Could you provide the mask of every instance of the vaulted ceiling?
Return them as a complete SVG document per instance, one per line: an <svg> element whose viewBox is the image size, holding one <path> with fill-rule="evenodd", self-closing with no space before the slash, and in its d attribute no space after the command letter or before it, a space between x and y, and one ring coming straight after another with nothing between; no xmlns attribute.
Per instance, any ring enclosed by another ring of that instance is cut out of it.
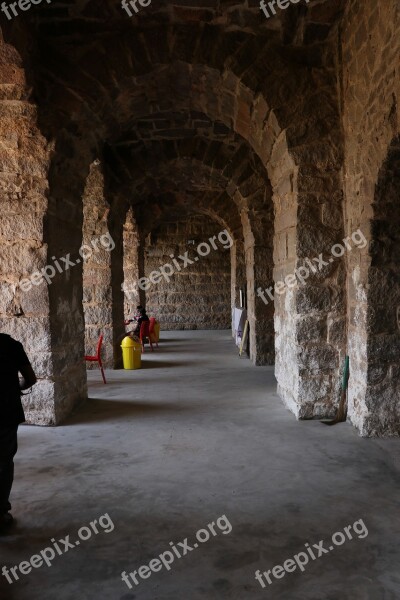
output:
<svg viewBox="0 0 400 600"><path fill-rule="evenodd" d="M133 206L145 213L156 209L162 212L162 198L175 198L177 203L196 206L199 194L206 195L211 204L230 207L238 221L238 197L253 198L256 205L265 202L264 189L269 186L265 167L268 139L251 140L258 137L248 124L250 113L254 112L253 98L261 98L272 107L276 116L289 131L296 116L296 96L309 98L307 110L312 113L312 93L326 89L326 117L315 119L315 136L329 125L330 114L336 110L328 91L334 82L331 34L342 13L344 0L301 0L268 20L261 11L258 1L186 0L153 0L148 7L141 7L137 16L129 17L118 0L53 0L50 4L43 2L4 26L5 39L19 50L33 90L32 99L39 105L39 124L47 138L56 138L63 129L98 143L109 177L130 194Z"/></svg>

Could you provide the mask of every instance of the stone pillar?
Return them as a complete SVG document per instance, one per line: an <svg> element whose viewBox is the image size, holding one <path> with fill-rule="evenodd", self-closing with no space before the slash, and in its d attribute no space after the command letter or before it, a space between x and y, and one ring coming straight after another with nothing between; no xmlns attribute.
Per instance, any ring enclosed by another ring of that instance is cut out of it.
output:
<svg viewBox="0 0 400 600"><path fill-rule="evenodd" d="M276 291L279 284L284 287L282 293L275 292L275 321L277 358L276 371L279 392L284 402L298 418L319 418L333 415L336 409L340 382L339 368L345 353L345 333L344 260L331 255L331 248L343 239L342 193L340 171L332 166L328 170L319 154L321 146L316 150L311 143L306 157L301 150L294 154L299 168L287 151L283 139L274 148L271 165L275 174L273 181L275 210L274 277ZM293 276L300 267L305 275L303 279L286 280L287 276ZM317 260L320 255L326 263L321 269ZM309 167L310 155L315 166ZM316 267L313 272L310 263Z"/></svg>
<svg viewBox="0 0 400 600"><path fill-rule="evenodd" d="M83 303L85 323L85 354L95 354L99 336L103 335L102 359L105 367L111 368L114 364L113 351L112 310L111 275L111 253L113 249L113 241L108 230L108 221L109 206L104 196L104 178L99 160L91 164L89 175L87 179L83 200L84 221L83 226L83 243L82 252L85 257L83 268ZM87 363L85 367L95 369L99 367L94 363Z"/></svg>
<svg viewBox="0 0 400 600"><path fill-rule="evenodd" d="M368 191L373 194L373 217L369 223L363 223L350 234L358 243L358 249L354 249L349 276L350 330L350 355L353 365L351 385L349 389L349 415L351 420L359 429L362 435L373 436L400 436L400 368L399 364L400 344L400 211L396 209L400 195L400 137L396 136L392 142L379 174L373 190L366 185L362 186L362 198L368 197ZM358 216L354 209L353 218Z"/></svg>
<svg viewBox="0 0 400 600"><path fill-rule="evenodd" d="M246 290L246 271L245 266L244 243L242 239L238 239L234 236L234 243L231 249L231 304L232 312L235 307L240 307L240 289ZM234 324L232 320L232 336L235 336Z"/></svg>
<svg viewBox="0 0 400 600"><path fill-rule="evenodd" d="M399 170L400 79L398 75L399 37L394 34L399 28L399 9L397 0L385 1L385 10L377 10L377 5L371 0L358 5L354 1L346 5L341 32L343 67L340 73L343 93L342 102L343 127L345 134L345 151L346 235L350 236L359 229L368 241L367 247L355 249L349 254L347 277L348 309L348 352L350 357L349 404L348 417L363 436L399 436L400 430L399 396L400 392L399 347L399 263L399 215L398 204L400 191ZM378 48L390 48L390 52L374 52ZM369 58L373 55L373 67Z"/></svg>
<svg viewBox="0 0 400 600"><path fill-rule="evenodd" d="M47 209L49 150L45 139L37 127L37 108L29 99L22 62L16 50L0 40L1 107L0 126L1 156L0 189L0 331L11 335L23 344L38 377L33 393L23 398L28 422L39 424L54 424L56 420L54 404L55 385L53 380L52 343L50 332L49 302L48 289L40 275L36 275L33 283L30 276L42 269L47 264L47 243L43 227Z"/></svg>
<svg viewBox="0 0 400 600"><path fill-rule="evenodd" d="M146 262L145 253L146 243L144 235L139 235L138 256L138 275L139 279L145 276L146 266L145 267ZM146 307L146 291L139 286L139 304L144 307Z"/></svg>
<svg viewBox="0 0 400 600"><path fill-rule="evenodd" d="M273 324L274 308L274 302L265 292L273 283L272 223L265 220L265 214L256 212L249 213L243 210L242 215L243 228L245 239L245 254L247 289L247 310L250 329L250 358L257 365L273 365L275 360L274 347L274 328Z"/></svg>
<svg viewBox="0 0 400 600"><path fill-rule="evenodd" d="M138 281L143 275L143 268L141 273L139 267L139 248L140 240L136 222L134 218L132 209L128 209L123 229L123 258L124 280L124 290L125 294L124 311L126 317L133 314L132 313L141 302L140 288L138 286Z"/></svg>
<svg viewBox="0 0 400 600"><path fill-rule="evenodd" d="M125 212L123 209L119 210L118 202L112 202L112 207L109 214L108 225L109 231L115 246L111 256L111 284L112 306L112 323L113 337L114 359L114 368L122 368L122 361L121 340L125 333L124 319L125 321L124 308L125 296L123 291L124 275L123 252L124 254L124 216Z"/></svg>
<svg viewBox="0 0 400 600"><path fill-rule="evenodd" d="M49 207L46 228L46 238L48 242L47 260L49 265L60 263L62 269L53 278L49 287L49 312L51 336L52 377L54 384L54 420L57 425L67 416L78 403L87 398L86 368L83 358L85 353L84 340L84 331L82 269L83 255L79 253L82 243L83 211L82 200L92 158L89 152L85 152L81 136L77 140L63 130L57 142L49 174Z"/></svg>
<svg viewBox="0 0 400 600"><path fill-rule="evenodd" d="M273 196L275 211L275 226L273 259L274 263L274 269L273 276L274 286L294 272L296 265L296 254L297 196L295 186L296 170L294 162L290 157L286 145L282 142L275 146L270 165L273 188ZM275 373L278 384L278 391L282 399L288 408L298 415L297 402L299 373L298 372L298 351L296 335L296 292L292 289L287 289L284 295L274 289L275 305L274 325L276 334L275 343L276 356Z"/></svg>

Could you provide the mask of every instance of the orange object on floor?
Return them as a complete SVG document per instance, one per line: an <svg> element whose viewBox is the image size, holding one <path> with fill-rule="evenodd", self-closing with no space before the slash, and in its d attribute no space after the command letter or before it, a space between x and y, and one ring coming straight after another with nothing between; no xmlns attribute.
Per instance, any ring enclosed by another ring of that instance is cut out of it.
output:
<svg viewBox="0 0 400 600"><path fill-rule="evenodd" d="M140 341L142 345L142 352L143 354L145 350L144 346L146 337L148 339L151 349L151 351L154 351L150 334L150 322L148 321L144 321L141 323L140 334Z"/></svg>
<svg viewBox="0 0 400 600"><path fill-rule="evenodd" d="M103 380L103 384L107 384L102 363L101 356L101 350L103 339L103 335L100 335L97 346L96 356L87 355L84 357L85 361L94 362L98 362L101 372Z"/></svg>
<svg viewBox="0 0 400 600"><path fill-rule="evenodd" d="M156 330L156 319L152 316L149 320L149 334L151 341L155 343L157 348L158 348L158 338Z"/></svg>

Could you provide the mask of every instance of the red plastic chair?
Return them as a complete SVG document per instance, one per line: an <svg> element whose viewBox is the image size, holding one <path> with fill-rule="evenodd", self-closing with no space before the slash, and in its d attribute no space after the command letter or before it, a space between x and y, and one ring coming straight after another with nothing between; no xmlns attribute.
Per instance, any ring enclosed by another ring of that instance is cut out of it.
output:
<svg viewBox="0 0 400 600"><path fill-rule="evenodd" d="M140 340L142 347L142 352L143 354L145 350L144 346L145 340L146 337L149 341L150 347L151 347L151 351L154 351L150 334L150 322L148 321L144 321L141 323L140 332Z"/></svg>
<svg viewBox="0 0 400 600"><path fill-rule="evenodd" d="M97 346L96 356L87 355L84 357L85 361L94 362L98 362L101 372L104 384L107 384L102 363L101 356L101 350L103 339L103 335L100 335Z"/></svg>
<svg viewBox="0 0 400 600"><path fill-rule="evenodd" d="M158 349L158 343L156 337L156 335L154 329L156 323L156 319L153 317L152 316L149 320L149 339L151 339L155 344Z"/></svg>

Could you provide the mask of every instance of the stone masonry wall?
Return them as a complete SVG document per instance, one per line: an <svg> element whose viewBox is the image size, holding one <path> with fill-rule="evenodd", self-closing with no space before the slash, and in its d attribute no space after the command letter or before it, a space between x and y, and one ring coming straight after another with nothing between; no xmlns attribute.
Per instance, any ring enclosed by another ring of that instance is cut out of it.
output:
<svg viewBox="0 0 400 600"><path fill-rule="evenodd" d="M54 389L50 331L48 286L43 281L37 285L25 285L25 292L19 285L24 278L29 278L34 272L43 268L47 262L47 247L43 225L48 203L46 195L48 190L47 176L49 161L49 152L46 142L37 127L37 108L29 99L22 62L17 52L0 39L0 103L1 107L0 132L0 331L11 335L22 342L39 380L31 394L25 396L24 403L27 420L31 423L47 424L56 422L53 399Z"/></svg>
<svg viewBox="0 0 400 600"><path fill-rule="evenodd" d="M343 24L342 38L343 72L342 76L343 96L343 124L345 136L346 235L360 228L370 243L368 247L352 252L348 258L348 275L347 279L349 348L351 374L349 384L349 417L363 435L399 435L400 427L399 411L394 409L393 401L399 405L399 371L398 367L399 343L396 315L398 307L388 289L388 265L376 255L377 246L382 248L383 238L387 237L382 226L382 208L388 189L383 193L385 176L383 172L377 189L378 176L387 160L392 142L399 133L399 110L400 88L399 65L400 41L400 8L397 0L386 0L378 3L373 0L349 2ZM388 219L399 210L399 188L396 204L391 203ZM390 364L393 351L396 355L397 367ZM400 242L395 236L390 251L395 256L394 244ZM387 174L390 178L393 165L388 165ZM385 313L392 325L387 329L388 319L383 318ZM371 255L375 257L375 267L371 262ZM379 326L375 323L381 314Z"/></svg>
<svg viewBox="0 0 400 600"><path fill-rule="evenodd" d="M133 216L132 208L127 213L123 229L123 255L124 285L126 290L124 304L124 313L126 318L135 313L137 305L141 304L140 290L137 285L140 276L139 267L139 237L135 220Z"/></svg>
<svg viewBox="0 0 400 600"><path fill-rule="evenodd" d="M86 185L83 201L84 222L83 227L83 244L89 248L87 252L89 258L84 261L83 268L83 303L85 322L85 350L87 354L95 354L99 337L102 333L103 337L102 358L105 367L113 367L112 311L111 277L110 272L110 254L101 243L95 243L103 236L108 234L107 217L108 219L109 206L104 196L104 178L99 162L95 161L91 166ZM87 368L99 369L97 363L86 363ZM92 253L90 257L90 249L92 249Z"/></svg>
<svg viewBox="0 0 400 600"><path fill-rule="evenodd" d="M230 248L224 249L216 239L217 250L212 249L209 255L205 256L173 275L169 283L163 280L146 291L146 306L149 316L156 316L160 321L162 329L229 329L231 324L231 287ZM189 250L189 257L193 260L197 256L196 248L199 243L204 242L221 231L221 226L206 216L193 216L185 220L165 223L152 232L145 251L145 275L148 277L152 271L167 263L171 263L171 254L177 257ZM195 245L188 245L188 240L195 240ZM182 265L182 261L177 261Z"/></svg>

